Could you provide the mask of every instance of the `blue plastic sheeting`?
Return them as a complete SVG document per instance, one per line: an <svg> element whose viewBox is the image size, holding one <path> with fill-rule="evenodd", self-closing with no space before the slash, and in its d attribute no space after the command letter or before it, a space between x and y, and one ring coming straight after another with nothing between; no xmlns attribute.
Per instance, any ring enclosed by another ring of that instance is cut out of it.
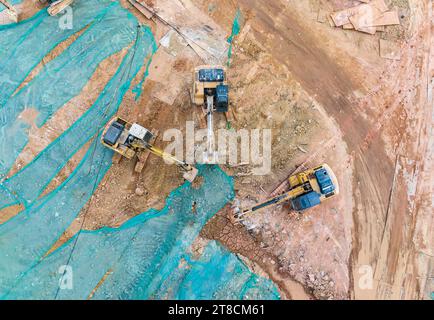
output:
<svg viewBox="0 0 434 320"><path fill-rule="evenodd" d="M19 202L29 207L0 227L0 295L2 295L33 265L39 261L71 223L86 203L111 163L112 152L101 145L96 135L117 110L132 81L143 66L145 61L152 52L154 40L149 28L137 27L137 21L117 3L112 3L109 15L117 14L118 18L124 16L122 28L118 25L119 31L112 29L111 38L103 40L118 49L118 45L112 41L119 41L125 44L129 49L116 73L106 86L96 101L81 118L45 149L27 166L8 180L3 182L0 189L0 209ZM93 137L94 141L81 163L61 186L44 197L37 199L49 183L74 154ZM48 76L42 70L40 76L49 79L55 74L62 79L63 66L67 66L72 73L67 76L75 78L74 74L83 72L79 68L94 65L91 58L86 65L79 65L80 59L75 59L76 67L67 64L61 65ZM23 57L19 56L9 62L13 65L20 65ZM108 49L105 43L96 42L92 45L97 48ZM55 87L56 82L54 77L54 83L45 83L50 87ZM106 27L118 23L112 19ZM86 52L80 49L81 56L86 57ZM39 81L38 76L29 85ZM57 99L62 100L63 96L57 94ZM23 40L33 42L32 37ZM89 47L90 52L95 49ZM103 4L107 1L99 1ZM99 59L95 55L93 59Z"/></svg>
<svg viewBox="0 0 434 320"><path fill-rule="evenodd" d="M92 75L101 61L125 47L132 42L136 36L136 30L137 22L130 14L118 6L111 6L109 11L104 11L85 31L78 39L55 59L46 65L37 77L15 95L8 100L4 107L0 109L0 177L6 175L18 155L28 141L28 135L29 125L17 117L25 108L32 108L40 112L36 121L37 126L42 126L51 115L67 102L79 93ZM19 55L14 58L20 66L22 60L27 58ZM45 33L45 25L40 25L38 34ZM0 91L8 91L3 86ZM26 36L25 43L31 40ZM50 20L51 16L45 18Z"/></svg>
<svg viewBox="0 0 434 320"><path fill-rule="evenodd" d="M205 175L205 180L200 189L191 188L188 182L173 192L167 200L165 208L160 211L151 210L130 220L118 229L105 228L97 231L81 233L70 262L74 276L74 290L59 290L58 299L86 299L107 271L112 270L111 274L95 294L95 298L112 299L122 299L147 298L149 294L148 288L157 277L164 277L163 267L175 268L177 264L176 256L182 255L192 242L206 221L228 201L233 196L232 181L220 169L203 167L200 173ZM19 298L23 297L42 298L54 298L58 287L59 274L57 272L59 267L67 263L75 239L73 239L59 250L44 260L25 277L20 282L18 286L4 298ZM195 215L192 211L192 202L197 201L197 211ZM215 185L222 186L217 191Z"/></svg>
<svg viewBox="0 0 434 320"><path fill-rule="evenodd" d="M0 108L5 105L8 99L15 91L37 64L53 49L60 43L67 39L72 35L90 24L100 20L108 10L112 11L114 7L119 7L118 3L107 0L88 0L84 1L77 1L72 5L73 11L73 18L72 29L63 29L59 27L59 17L53 17L49 16L46 10L41 11L30 19L21 22L0 27L0 83L2 84L0 90ZM13 63L13 61L18 61L21 63Z"/></svg>
<svg viewBox="0 0 434 320"><path fill-rule="evenodd" d="M39 113L36 124L40 126L64 104L79 93L104 58L124 48L127 52L115 74L106 85L96 101L81 117L20 171L8 179L0 182L0 209L18 203L25 205L25 210L0 226L0 299L86 299L95 290L92 299L143 299L154 298L195 299L216 298L271 299L278 298L277 290L271 282L252 274L238 258L213 242L207 246L203 255L195 259L189 252L191 245L206 222L234 196L232 179L216 166L203 166L199 168L204 180L199 189L186 182L168 197L165 208L160 211L150 210L132 219L119 228L105 228L95 231L83 231L49 255L46 255L87 203L111 164L112 151L103 147L100 141L101 130L115 113L133 80L151 58L156 49L155 41L149 28L136 27L138 21L116 2L102 0L76 1L74 8L74 31L61 30L53 19L43 11L28 20L12 26L0 27L0 164L0 174L5 174L13 164L16 157L27 142L28 125L17 119L19 113L27 107L35 108ZM13 96L12 94L34 67L56 45L84 27L83 33L61 54L42 68L37 76ZM63 183L50 193L41 196L48 185L77 151L90 141L90 147L79 164ZM65 263L72 268L72 289L58 289ZM191 210L196 201L196 211Z"/></svg>
<svg viewBox="0 0 434 320"><path fill-rule="evenodd" d="M232 254L221 246L216 241L211 241L205 248L204 252L197 260L190 255L185 255L180 262L178 268L172 271L171 275L165 280L164 285L160 286L158 294L154 297L185 300L223 299L240 300L257 299L270 300L281 299L277 289L270 280L258 276L250 271L245 265L236 255Z"/></svg>
<svg viewBox="0 0 434 320"><path fill-rule="evenodd" d="M199 173L205 177L202 185L197 189L186 183L173 192L168 198L165 208L160 211L151 210L130 220L118 229L106 228L95 231L81 233L74 249L75 238L41 261L24 275L3 298L14 299L84 299L88 298L103 277L109 273L106 279L93 294L92 299L164 299L256 298L273 299L278 298L278 293L272 283L251 273L243 263L230 253L213 243L207 246L203 256L196 260L186 253L206 221L234 196L232 180L228 177L216 166L202 166ZM60 268L68 262L71 269L73 288L59 290ZM197 204L196 211L192 212L192 205L195 200Z"/></svg>
<svg viewBox="0 0 434 320"><path fill-rule="evenodd" d="M45 197L38 200L26 210L0 227L0 274L2 278L0 285L0 293L15 279L16 275L27 269L44 255L77 215L91 195L95 179L99 180L103 177L91 174L97 163L104 161L103 172L108 169L112 153L104 148L97 137L81 165L63 185ZM49 146L32 162L8 181L9 191L12 182L17 196L26 197L27 201L34 200L73 154L101 128L116 111L131 81L140 69L147 54L147 42L139 38L135 47L131 48L118 70L96 102L80 119Z"/></svg>
<svg viewBox="0 0 434 320"><path fill-rule="evenodd" d="M58 189L37 201L32 207L22 212L4 224L0 226L0 297L6 293L24 274L44 256L60 236L72 222L89 199L94 190L94 186L98 184L111 164L112 152L102 146L96 139L94 145L90 148L85 157L78 167Z"/></svg>
<svg viewBox="0 0 434 320"><path fill-rule="evenodd" d="M141 67L145 58L149 53L150 47L149 43L143 39L146 33L140 32L141 36L137 43L138 48L133 47L123 61L118 71L105 88L93 106L72 126L42 152L27 166L8 180L2 184L10 190L13 190L16 195L23 199L25 205L31 204L40 194L46 187L49 182L61 169L66 164L65 159L68 159L92 137L96 132L100 128L114 115L125 93L128 89L133 79Z"/></svg>
<svg viewBox="0 0 434 320"><path fill-rule="evenodd" d="M124 95L130 86L131 82L143 65L145 58L152 54L154 40L149 30L141 27L138 31L134 30L138 35L138 39L129 51L115 75L106 86L97 100L86 113L57 139L44 150L30 163L19 172L7 180L2 183L3 187L10 191L25 206L29 206L43 191L49 183L63 167L69 158L71 157L112 117L117 110ZM12 204L8 198L0 199L0 208L5 207ZM8 143L3 142L2 148Z"/></svg>

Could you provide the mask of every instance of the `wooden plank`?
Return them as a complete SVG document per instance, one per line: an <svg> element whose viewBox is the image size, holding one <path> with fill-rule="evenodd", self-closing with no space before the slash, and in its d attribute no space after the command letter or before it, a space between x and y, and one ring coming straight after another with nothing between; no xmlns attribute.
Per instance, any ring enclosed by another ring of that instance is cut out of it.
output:
<svg viewBox="0 0 434 320"><path fill-rule="evenodd" d="M385 0L374 0L367 4L363 4L353 7L332 13L331 16L336 26L342 26L349 23L352 23L356 29L367 26L361 22L372 17L378 17L382 14L388 10L388 8L384 1Z"/></svg>
<svg viewBox="0 0 434 320"><path fill-rule="evenodd" d="M359 6L357 11L353 15L349 17L350 22L351 22L356 30L362 32L370 34L375 34L376 30L375 26L374 21L383 15L388 9L387 5L385 4L384 0L375 0L368 4L364 4Z"/></svg>
<svg viewBox="0 0 434 320"><path fill-rule="evenodd" d="M334 12L330 15L332 19L335 26L339 27L350 23L349 18L353 13L354 15L355 10L354 8L351 8L343 10L335 12Z"/></svg>
<svg viewBox="0 0 434 320"><path fill-rule="evenodd" d="M390 11L386 12L382 15L373 21L373 26L380 26L395 25L399 25L400 23L399 15L397 10L393 10L395 11Z"/></svg>
<svg viewBox="0 0 434 320"><path fill-rule="evenodd" d="M0 0L0 3L4 5L6 8L7 9L0 13L6 15L1 17L3 21L2 25L8 23L8 19L16 23L18 22L18 12L15 7L11 5L8 1L4 0Z"/></svg>
<svg viewBox="0 0 434 320"><path fill-rule="evenodd" d="M132 5L148 19L151 19L153 17L153 13L136 1L134 0L128 0Z"/></svg>
<svg viewBox="0 0 434 320"><path fill-rule="evenodd" d="M336 26L330 14L327 16L327 19L329 23L330 26L332 27L336 27Z"/></svg>
<svg viewBox="0 0 434 320"><path fill-rule="evenodd" d="M70 5L71 5L74 0L59 0L59 1L52 3L49 7L47 11L52 16L54 16L58 14L68 7Z"/></svg>
<svg viewBox="0 0 434 320"><path fill-rule="evenodd" d="M376 12L376 15L366 14L368 15L357 14L349 18L350 20L356 28L365 28L378 26L391 25L396 25L400 24L399 16L397 11L387 11L382 13Z"/></svg>

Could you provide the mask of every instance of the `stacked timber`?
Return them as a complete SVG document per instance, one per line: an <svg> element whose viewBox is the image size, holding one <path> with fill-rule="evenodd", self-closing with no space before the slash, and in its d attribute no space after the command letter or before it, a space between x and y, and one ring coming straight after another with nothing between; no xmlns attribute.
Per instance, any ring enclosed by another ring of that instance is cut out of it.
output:
<svg viewBox="0 0 434 320"><path fill-rule="evenodd" d="M335 12L330 15L331 20L330 21L332 25L346 29L351 29L370 34L374 34L378 31L381 31L385 26L394 25L399 25L400 21L398 11L397 9L389 9L384 0L362 0L362 4L349 8Z"/></svg>

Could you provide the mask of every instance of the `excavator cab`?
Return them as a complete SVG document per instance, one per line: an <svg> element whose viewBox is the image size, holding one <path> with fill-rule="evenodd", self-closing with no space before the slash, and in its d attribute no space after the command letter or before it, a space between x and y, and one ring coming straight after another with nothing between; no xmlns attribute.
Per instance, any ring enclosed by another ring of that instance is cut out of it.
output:
<svg viewBox="0 0 434 320"><path fill-rule="evenodd" d="M102 136L102 143L107 147L127 158L131 159L142 149L146 146L153 137L152 133L145 128L137 124L131 124L121 118L117 117L110 121Z"/></svg>

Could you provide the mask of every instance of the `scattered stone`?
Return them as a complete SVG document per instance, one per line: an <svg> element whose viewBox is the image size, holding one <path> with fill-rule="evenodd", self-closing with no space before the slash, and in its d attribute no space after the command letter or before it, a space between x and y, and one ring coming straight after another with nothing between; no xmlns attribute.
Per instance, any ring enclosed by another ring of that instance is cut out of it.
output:
<svg viewBox="0 0 434 320"><path fill-rule="evenodd" d="M144 188L140 187L137 187L135 190L135 194L139 196L141 196L145 194L145 192Z"/></svg>

